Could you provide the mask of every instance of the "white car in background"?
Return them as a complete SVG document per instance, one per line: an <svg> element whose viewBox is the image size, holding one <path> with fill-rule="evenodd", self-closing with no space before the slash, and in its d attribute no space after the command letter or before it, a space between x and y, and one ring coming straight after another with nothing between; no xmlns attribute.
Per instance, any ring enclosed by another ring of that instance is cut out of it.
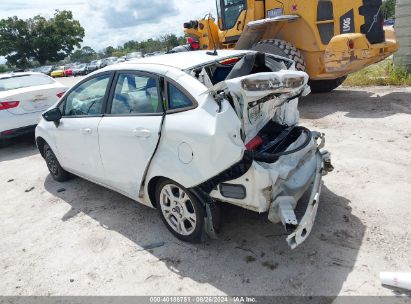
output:
<svg viewBox="0 0 411 304"><path fill-rule="evenodd" d="M63 95L67 88L52 78L41 73L22 72L16 73L0 74L0 140L9 138L33 131L40 120L42 112L57 102L59 98Z"/></svg>
<svg viewBox="0 0 411 304"><path fill-rule="evenodd" d="M174 235L185 241L198 242L206 236L216 237L220 203L229 203L257 212L268 212L268 218L275 223L282 223L290 234L286 240L293 249L307 238L312 228L319 204L322 175L332 170L329 153L321 150L324 144L322 135L299 126L298 97L309 93L307 73L294 70L294 62L282 57L249 51L225 51L214 54L203 51L156 56L111 66L93 73L69 90L55 107L46 111L36 130L36 142L53 178L58 181L64 181L74 174L121 193L148 206L157 208L165 224ZM310 197L301 202L305 211L301 217L294 213L297 203L306 191Z"/></svg>

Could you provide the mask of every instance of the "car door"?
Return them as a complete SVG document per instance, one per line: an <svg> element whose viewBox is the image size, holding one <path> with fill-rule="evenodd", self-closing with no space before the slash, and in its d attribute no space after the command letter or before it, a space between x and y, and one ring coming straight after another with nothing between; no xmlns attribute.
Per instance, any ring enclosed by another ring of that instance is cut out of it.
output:
<svg viewBox="0 0 411 304"><path fill-rule="evenodd" d="M59 106L62 112L63 116L55 130L55 135L56 143L62 166L69 171L91 180L101 183L104 179L104 172L99 152L98 133L98 127L103 115L112 77L112 73L103 73L86 80L75 86L65 97L63 103Z"/></svg>
<svg viewBox="0 0 411 304"><path fill-rule="evenodd" d="M117 74L107 109L108 113L103 117L98 129L100 148L100 153L105 173L107 185L130 197L137 198L142 179L147 166L156 148L159 138L159 132L161 127L163 111L162 100L159 88L159 82L157 76L145 73L122 71Z"/></svg>

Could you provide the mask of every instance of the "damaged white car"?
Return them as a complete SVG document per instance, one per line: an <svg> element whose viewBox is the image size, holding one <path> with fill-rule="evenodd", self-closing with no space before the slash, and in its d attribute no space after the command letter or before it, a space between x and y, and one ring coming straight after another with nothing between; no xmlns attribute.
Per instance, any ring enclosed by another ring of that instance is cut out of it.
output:
<svg viewBox="0 0 411 304"><path fill-rule="evenodd" d="M307 238L312 228L317 211L323 175L332 170L329 152L321 150L324 144L323 135L299 126L298 97L309 93L307 73L294 71L294 63L286 58L248 51L220 51L216 53L199 52L181 53L147 58L108 67L90 75L67 92L56 105L43 114L43 118L36 130L36 142L53 178L63 182L73 174L119 192L148 206L157 208L168 229L176 236L184 241L197 242L208 236L215 238L221 202L233 204L257 212L268 212L268 218L275 223L282 223L290 234L287 239L290 248L295 248ZM300 219L294 212L298 202L306 205L304 214ZM310 193L308 201L302 203L300 199L306 191Z"/></svg>

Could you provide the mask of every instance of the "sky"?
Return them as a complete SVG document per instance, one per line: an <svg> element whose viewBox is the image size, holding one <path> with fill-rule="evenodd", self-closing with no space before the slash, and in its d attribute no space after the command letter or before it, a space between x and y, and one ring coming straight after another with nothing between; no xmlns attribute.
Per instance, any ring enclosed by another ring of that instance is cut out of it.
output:
<svg viewBox="0 0 411 304"><path fill-rule="evenodd" d="M25 19L38 15L46 17L52 17L55 10L71 10L76 18L86 30L82 45L91 47L97 51L101 50L110 45L116 47L130 40L145 40L149 38L156 38L164 34L173 33L179 35L183 35L183 23L192 20L200 19L210 12L215 16L215 0L106 0L102 1L90 0L0 0L0 19L15 16ZM0 58L0 63L5 59Z"/></svg>

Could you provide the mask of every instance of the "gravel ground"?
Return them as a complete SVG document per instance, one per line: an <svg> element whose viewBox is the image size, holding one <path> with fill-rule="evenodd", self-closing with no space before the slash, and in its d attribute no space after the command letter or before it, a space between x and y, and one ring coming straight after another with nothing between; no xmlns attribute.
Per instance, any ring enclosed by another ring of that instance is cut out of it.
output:
<svg viewBox="0 0 411 304"><path fill-rule="evenodd" d="M410 248L411 186L411 89L397 88L344 88L329 94L312 95L301 100L302 125L326 133L327 147L332 153L335 171L325 177L319 211L313 232L305 243L293 251L288 250L282 226L269 223L266 214L257 214L233 207L228 209L220 238L200 245L192 245L178 241L167 231L156 211L141 205L114 192L78 178L62 184L53 181L31 138L21 138L0 150L0 294L6 295L257 295L393 295L399 292L381 286L378 277L380 271L396 271L411 272ZM163 246L146 251L141 247L164 241ZM61 81L73 83L79 79L69 78Z"/></svg>

